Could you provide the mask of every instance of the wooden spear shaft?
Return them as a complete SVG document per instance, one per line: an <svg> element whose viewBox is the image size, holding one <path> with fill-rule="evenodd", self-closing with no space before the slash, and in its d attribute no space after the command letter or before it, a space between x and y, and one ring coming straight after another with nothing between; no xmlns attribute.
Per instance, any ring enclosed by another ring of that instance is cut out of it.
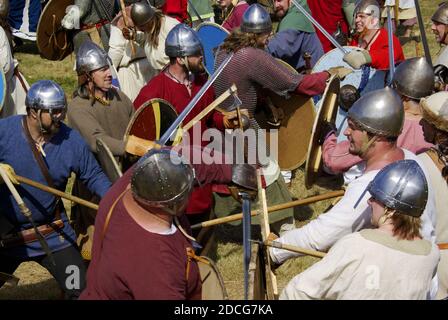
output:
<svg viewBox="0 0 448 320"><path fill-rule="evenodd" d="M280 243L281 242L266 240L263 244L271 247L289 251L305 255L307 255L319 258L323 258L326 254L326 253L314 250L302 248L296 246L284 244Z"/></svg>
<svg viewBox="0 0 448 320"><path fill-rule="evenodd" d="M120 4L122 12L123 17L123 21L126 28L128 28L127 17L126 7L124 1L125 0L120 0ZM135 42L134 44L133 40L129 40L131 47L131 51L132 57L135 57L136 53Z"/></svg>
<svg viewBox="0 0 448 320"><path fill-rule="evenodd" d="M268 213L270 213L297 206L304 205L328 199L337 197L341 196L346 192L343 190L337 190L339 191L334 191L323 194L285 203L268 207ZM240 213L225 217L211 220L196 224L191 226L192 229L195 229L203 227L208 227L225 223L241 220L243 215ZM251 212L251 216L256 216L258 211L254 210Z"/></svg>
<svg viewBox="0 0 448 320"><path fill-rule="evenodd" d="M35 181L21 176L15 175L15 177L20 183L24 183L44 191L58 196L69 200L75 202L79 204L95 210L98 210L98 205L80 198L66 193L56 189L39 183Z"/></svg>

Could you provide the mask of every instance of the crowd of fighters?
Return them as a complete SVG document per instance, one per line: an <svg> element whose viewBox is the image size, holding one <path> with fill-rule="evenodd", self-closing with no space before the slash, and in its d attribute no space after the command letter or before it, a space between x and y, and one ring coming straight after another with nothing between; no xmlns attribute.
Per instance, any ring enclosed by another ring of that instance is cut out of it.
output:
<svg viewBox="0 0 448 320"><path fill-rule="evenodd" d="M326 71L310 73L310 69L333 45L290 0L258 1L218 0L221 14L216 20L209 1L197 1L197 16L187 14L187 1L124 1L125 8L118 10L116 2L103 0L93 11L92 0L77 0L66 11L61 23L66 30L78 29L73 39L78 83L69 102L61 86L50 80L38 80L30 88L19 71L11 49L13 45L7 20L9 0L0 0L0 60L7 86L0 122L0 253L0 286L24 261L34 261L48 269L69 299L201 299L201 279L197 263L198 250L191 235L190 224L208 219L211 212L224 216L242 209L228 187L236 187L240 194L257 193L256 169L260 168L269 206L293 200L276 161L257 159L255 164L234 164L228 161L210 163L190 161L196 152L204 154L207 144L189 145L187 150L161 146L157 142L130 135L124 138L129 122L142 106L152 98L165 99L180 114L209 80L204 65L204 49L198 34L190 26L204 20L220 22L230 33L215 52L215 70L223 63L227 64L184 120L186 124L235 84L242 104L241 115L230 98L200 121L201 132L210 127L224 132L241 128L241 118L247 119L246 128L259 129L255 114L264 98L266 89L285 97L296 94L312 97L322 95L330 78L345 78L351 71L367 66L379 70L389 70L389 33L381 25L384 14L376 0L346 1L296 1L339 41L359 48L346 53L343 59L351 68L337 66ZM300 228L296 228L292 209L284 209L268 216L274 238L278 243L327 252L323 259L292 279L281 293L280 299L442 299L448 297L448 184L448 50L443 47L433 66L424 58L405 58L399 39L395 35L392 40L395 69L390 86L364 94L348 109L346 141L338 142L334 123L325 123L320 139L325 172L332 175L344 174L346 193L332 208ZM72 173L76 174L75 191L84 198L99 203L98 211L74 206L69 220L60 197L22 182L20 176L63 191ZM105 143L115 157L129 160L128 169L113 184L96 160L98 138ZM432 30L440 46L448 44L448 4L443 3L431 16ZM397 13L406 39L416 20L414 1L401 1ZM273 247L269 252L274 265L279 265L300 254ZM71 265L79 271L79 285L67 286ZM115 69L121 89L112 85ZM229 157L225 150L218 158Z"/></svg>

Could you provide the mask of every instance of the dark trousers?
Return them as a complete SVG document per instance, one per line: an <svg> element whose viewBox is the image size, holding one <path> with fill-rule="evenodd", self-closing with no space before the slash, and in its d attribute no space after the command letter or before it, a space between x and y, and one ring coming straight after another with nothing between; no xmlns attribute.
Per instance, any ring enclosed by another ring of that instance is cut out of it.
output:
<svg viewBox="0 0 448 320"><path fill-rule="evenodd" d="M27 258L20 258L3 255L0 250L0 271L12 275L22 262L33 261L38 263L49 271L55 279L65 294L65 299L77 299L85 287L86 267L84 262L77 248L72 246L71 246L56 252L53 252L54 264L50 258L46 255ZM1 288L5 282L0 281L0 286Z"/></svg>

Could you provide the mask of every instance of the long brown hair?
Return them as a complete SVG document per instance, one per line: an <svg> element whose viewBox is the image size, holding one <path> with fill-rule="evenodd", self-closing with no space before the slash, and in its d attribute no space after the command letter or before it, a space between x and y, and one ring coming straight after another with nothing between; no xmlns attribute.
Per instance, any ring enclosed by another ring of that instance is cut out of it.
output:
<svg viewBox="0 0 448 320"><path fill-rule="evenodd" d="M249 33L243 32L238 28L233 30L231 34L226 38L224 42L221 46L221 50L225 50L227 53L234 52L234 53L241 49L246 47L250 47L259 48L259 46L257 43L258 35L254 33Z"/></svg>
<svg viewBox="0 0 448 320"><path fill-rule="evenodd" d="M146 33L149 35L148 40L151 46L154 48L158 47L159 43L159 36L161 28L162 20L164 16L161 10L156 10L154 16L149 23L149 31Z"/></svg>

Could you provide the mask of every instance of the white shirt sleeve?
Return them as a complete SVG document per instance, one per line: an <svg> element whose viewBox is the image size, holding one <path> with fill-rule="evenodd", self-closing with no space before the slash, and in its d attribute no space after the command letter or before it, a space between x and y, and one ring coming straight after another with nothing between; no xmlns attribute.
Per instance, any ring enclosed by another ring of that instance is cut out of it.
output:
<svg viewBox="0 0 448 320"><path fill-rule="evenodd" d="M370 193L363 194L366 189L368 184L374 177L378 171L372 171L351 182L342 198L330 211L320 215L303 227L289 231L276 240L282 243L297 246L303 248L323 251L327 251L333 244L344 236L370 226L371 210L367 203ZM274 248L271 251L271 256L275 263L281 263L290 258L300 256L300 254L295 253L285 250ZM362 195L362 199L359 202L356 208L354 208L356 203Z"/></svg>
<svg viewBox="0 0 448 320"><path fill-rule="evenodd" d="M114 66L118 69L125 53L126 44L127 42L125 38L123 36L121 30L117 27L113 25L111 25L109 45L109 51L108 53L112 61Z"/></svg>

